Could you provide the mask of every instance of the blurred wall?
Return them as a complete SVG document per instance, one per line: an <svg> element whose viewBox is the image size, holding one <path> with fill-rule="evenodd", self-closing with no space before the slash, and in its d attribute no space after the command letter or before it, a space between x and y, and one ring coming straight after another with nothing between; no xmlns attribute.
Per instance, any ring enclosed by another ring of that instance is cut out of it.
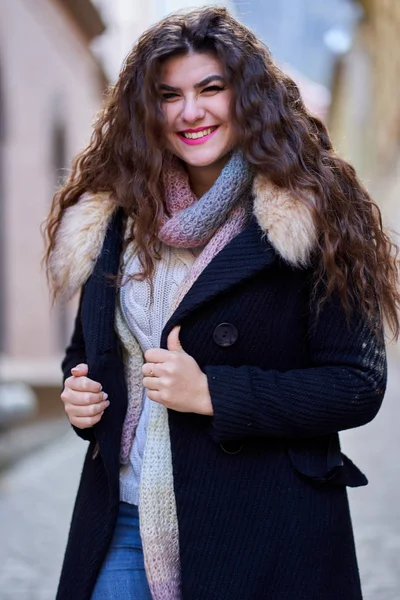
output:
<svg viewBox="0 0 400 600"><path fill-rule="evenodd" d="M179 10L189 10L200 6L211 5L225 6L235 14L236 10L234 0L188 0L147 0L143 2L138 0L92 0L98 8L107 24L107 28L103 35L94 40L93 47L96 54L100 57L106 68L107 74L112 81L116 80L124 59L140 35L149 27L169 14Z"/></svg>
<svg viewBox="0 0 400 600"><path fill-rule="evenodd" d="M40 226L48 213L52 197L72 158L87 142L93 117L101 105L105 78L89 47L91 40L103 31L104 25L97 11L89 0L72 1L64 0L0 0L0 112L0 174L1 251L0 256L1 288L0 319L0 379L16 379L39 383L60 382L59 360L70 331L73 310L57 306L51 312L48 290L41 264L43 249Z"/></svg>
<svg viewBox="0 0 400 600"><path fill-rule="evenodd" d="M337 64L329 123L331 132L338 151L353 163L365 184L372 194L382 210L386 224L395 230L400 231L400 66L400 0L362 0L364 15L358 26L352 50Z"/></svg>
<svg viewBox="0 0 400 600"><path fill-rule="evenodd" d="M396 243L400 246L400 82L400 0L362 0L364 15L358 26L351 51L338 62L334 79L329 125L335 146L339 153L354 165L361 179L381 209L384 225ZM393 344L396 360L400 361L400 344Z"/></svg>
<svg viewBox="0 0 400 600"><path fill-rule="evenodd" d="M99 10L107 26L103 34L93 41L92 48L102 62L111 81L116 81L124 59L130 51L133 44L144 30L157 20L157 0L147 0L143 3L138 0L96 0L92 0Z"/></svg>

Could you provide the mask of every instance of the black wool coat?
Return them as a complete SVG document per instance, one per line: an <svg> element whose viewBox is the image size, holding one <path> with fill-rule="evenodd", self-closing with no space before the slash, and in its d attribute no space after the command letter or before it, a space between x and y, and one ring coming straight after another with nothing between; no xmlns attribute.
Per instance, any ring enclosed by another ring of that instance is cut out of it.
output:
<svg viewBox="0 0 400 600"><path fill-rule="evenodd" d="M255 218L247 228L231 241L207 266L164 327L159 347L166 348L167 335L176 324L181 325L180 339L184 350L194 357L207 376L214 410L213 417L168 410L179 534L182 600L360 600L361 594L346 487L367 484L365 476L340 450L338 431L360 426L373 419L380 407L386 384L385 348L357 313L348 325L340 304L334 297L325 304L317 321L310 307L312 268L293 266L280 255ZM89 377L100 382L112 402L95 428L77 431L89 444L73 515L57 600L89 600L115 526L119 500L119 449L127 398L120 344L114 330L115 288L105 274L117 272L121 253L121 214L119 210L109 219L104 238L97 240L98 256L92 259L94 267L84 283L74 332L63 363L64 378L70 376L70 369L81 361L89 363Z"/></svg>

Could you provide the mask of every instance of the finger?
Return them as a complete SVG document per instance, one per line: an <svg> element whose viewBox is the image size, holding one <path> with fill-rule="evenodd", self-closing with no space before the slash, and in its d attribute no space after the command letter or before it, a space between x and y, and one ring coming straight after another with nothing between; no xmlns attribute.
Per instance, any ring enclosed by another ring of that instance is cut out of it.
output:
<svg viewBox="0 0 400 600"><path fill-rule="evenodd" d="M159 377L159 372L157 375L158 370L156 364L152 363L144 363L142 367L142 373L144 377Z"/></svg>
<svg viewBox="0 0 400 600"><path fill-rule="evenodd" d="M79 406L87 406L93 404L97 404L107 399L108 397L107 393L102 392L95 394L95 393L70 390L66 393L61 395L64 402L72 404Z"/></svg>
<svg viewBox="0 0 400 600"><path fill-rule="evenodd" d="M72 375L76 376L87 375L88 371L88 365L84 363L80 363L73 368L71 370Z"/></svg>
<svg viewBox="0 0 400 600"><path fill-rule="evenodd" d="M145 358L146 362L159 363L165 362L166 361L170 358L170 354L168 350L163 349L159 348L151 348L153 349L148 349L145 353Z"/></svg>
<svg viewBox="0 0 400 600"><path fill-rule="evenodd" d="M160 378L154 377L144 377L143 380L143 386L148 389L151 390L159 390L162 386L162 382Z"/></svg>
<svg viewBox="0 0 400 600"><path fill-rule="evenodd" d="M81 417L92 417L104 412L104 411L111 403L107 400L98 403L85 406L79 405L69 404L71 403L66 404L65 409L66 412L70 418Z"/></svg>
<svg viewBox="0 0 400 600"><path fill-rule="evenodd" d="M160 404L163 404L162 397L162 393L158 390L149 390L147 393L148 398L151 400L156 402Z"/></svg>
<svg viewBox="0 0 400 600"><path fill-rule="evenodd" d="M73 377L69 380L68 384L71 389L76 391L97 393L101 391L102 387L100 383L93 380L85 376L81 376L77 377Z"/></svg>
<svg viewBox="0 0 400 600"><path fill-rule="evenodd" d="M103 416L104 412L102 412L92 417L75 417L70 419L71 424L80 429L84 429L92 427L101 420L102 416Z"/></svg>
<svg viewBox="0 0 400 600"><path fill-rule="evenodd" d="M168 334L167 342L168 350L171 351L179 352L184 353L185 351L183 349L179 338L181 326L175 326L171 331L169 335Z"/></svg>

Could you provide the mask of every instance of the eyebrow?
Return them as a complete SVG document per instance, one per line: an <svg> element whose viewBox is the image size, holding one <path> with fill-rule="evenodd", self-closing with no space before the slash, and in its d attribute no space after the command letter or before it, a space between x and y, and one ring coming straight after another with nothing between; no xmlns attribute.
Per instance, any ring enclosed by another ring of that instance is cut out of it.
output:
<svg viewBox="0 0 400 600"><path fill-rule="evenodd" d="M220 75L218 75L214 74L216 75L211 75L202 80L201 82L194 84L194 88L197 89L201 88L207 85L213 81L221 81L222 83L226 83L225 82L224 78ZM180 88L175 87L167 85L167 84L162 83L159 85L159 89L162 90L172 92L177 92L181 91Z"/></svg>

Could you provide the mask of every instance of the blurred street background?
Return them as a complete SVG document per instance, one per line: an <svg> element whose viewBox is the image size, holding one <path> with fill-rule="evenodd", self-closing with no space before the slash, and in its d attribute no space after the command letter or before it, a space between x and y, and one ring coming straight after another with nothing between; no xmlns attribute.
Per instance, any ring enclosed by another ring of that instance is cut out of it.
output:
<svg viewBox="0 0 400 600"><path fill-rule="evenodd" d="M0 600L54 600L72 508L86 446L70 429L59 397L61 385L60 363L72 326L77 301L51 306L42 264L43 244L39 228L48 213L53 194L70 169L72 158L87 144L96 112L101 108L107 86L116 81L122 61L141 32L162 17L175 10L208 4L173 0L0 0ZM400 0L233 0L208 3L228 6L235 16L251 27L269 47L282 68L296 80L310 109L326 122L338 152L352 163L381 209L385 225L394 232L400 230ZM370 486L349 491L356 541L365 600L400 600L400 474L396 436L400 414L400 348L389 343L389 386L383 408L371 425L342 434L343 449L369 477Z"/></svg>

